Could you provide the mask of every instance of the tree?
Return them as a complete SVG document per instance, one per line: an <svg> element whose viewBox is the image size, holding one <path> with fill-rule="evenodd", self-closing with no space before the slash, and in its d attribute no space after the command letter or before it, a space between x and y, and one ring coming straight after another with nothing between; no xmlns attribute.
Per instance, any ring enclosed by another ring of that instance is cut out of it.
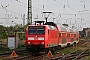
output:
<svg viewBox="0 0 90 60"><path fill-rule="evenodd" d="M65 27L68 27L68 24L61 24Z"/></svg>
<svg viewBox="0 0 90 60"><path fill-rule="evenodd" d="M0 39L4 39L7 38L8 32L7 33L7 28L1 25L0 26Z"/></svg>

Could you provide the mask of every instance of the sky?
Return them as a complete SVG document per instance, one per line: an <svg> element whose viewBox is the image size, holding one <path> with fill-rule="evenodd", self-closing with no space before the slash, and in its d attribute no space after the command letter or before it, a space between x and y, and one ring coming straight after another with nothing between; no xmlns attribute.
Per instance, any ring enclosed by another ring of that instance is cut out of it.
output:
<svg viewBox="0 0 90 60"><path fill-rule="evenodd" d="M48 18L48 21L53 21L60 26L62 26L63 23L64 25L64 23L69 25L69 28L72 28L78 30L82 30L82 28L85 28L90 27L90 19L89 21L90 17L90 0L32 0L32 21L41 20L45 21L45 16L46 18L48 14L44 14L43 12L48 11L53 12L51 13L50 14ZM0 25L9 26L15 25L17 24L21 25L19 24L23 24L23 20L22 17L23 19L23 14L25 14L25 25L27 22L27 18L28 6L27 2L28 4L28 0L0 0ZM39 19L36 19L37 18Z"/></svg>

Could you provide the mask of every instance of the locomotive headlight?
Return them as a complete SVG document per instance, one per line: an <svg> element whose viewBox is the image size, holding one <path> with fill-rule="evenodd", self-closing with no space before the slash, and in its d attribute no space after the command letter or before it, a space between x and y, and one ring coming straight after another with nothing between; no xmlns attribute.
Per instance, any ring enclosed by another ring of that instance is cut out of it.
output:
<svg viewBox="0 0 90 60"><path fill-rule="evenodd" d="M41 44L44 44L44 42L41 42Z"/></svg>
<svg viewBox="0 0 90 60"><path fill-rule="evenodd" d="M44 37L38 37L38 40L44 40Z"/></svg>
<svg viewBox="0 0 90 60"><path fill-rule="evenodd" d="M34 40L34 37L28 37L28 40Z"/></svg>
<svg viewBox="0 0 90 60"><path fill-rule="evenodd" d="M31 44L29 41L28 44Z"/></svg>

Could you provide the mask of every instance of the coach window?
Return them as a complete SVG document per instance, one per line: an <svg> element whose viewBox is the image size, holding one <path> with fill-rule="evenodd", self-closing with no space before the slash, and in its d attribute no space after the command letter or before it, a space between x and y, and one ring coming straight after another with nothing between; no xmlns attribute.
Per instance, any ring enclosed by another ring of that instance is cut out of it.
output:
<svg viewBox="0 0 90 60"><path fill-rule="evenodd" d="M67 36L68 38L68 33Z"/></svg>
<svg viewBox="0 0 90 60"><path fill-rule="evenodd" d="M75 39L78 41L78 38Z"/></svg>
<svg viewBox="0 0 90 60"><path fill-rule="evenodd" d="M69 37L69 34L67 34L67 37Z"/></svg>
<svg viewBox="0 0 90 60"><path fill-rule="evenodd" d="M68 34L68 37L71 37L69 35L71 34Z"/></svg>
<svg viewBox="0 0 90 60"><path fill-rule="evenodd" d="M61 33L59 33L59 37L61 37Z"/></svg>
<svg viewBox="0 0 90 60"><path fill-rule="evenodd" d="M62 43L66 43L66 38L63 38L62 41Z"/></svg>
<svg viewBox="0 0 90 60"><path fill-rule="evenodd" d="M68 34L68 37L70 37L70 34Z"/></svg>
<svg viewBox="0 0 90 60"><path fill-rule="evenodd" d="M70 42L73 42L74 39L72 38L71 37Z"/></svg>
<svg viewBox="0 0 90 60"><path fill-rule="evenodd" d="M76 37L76 34L74 34L74 37Z"/></svg>

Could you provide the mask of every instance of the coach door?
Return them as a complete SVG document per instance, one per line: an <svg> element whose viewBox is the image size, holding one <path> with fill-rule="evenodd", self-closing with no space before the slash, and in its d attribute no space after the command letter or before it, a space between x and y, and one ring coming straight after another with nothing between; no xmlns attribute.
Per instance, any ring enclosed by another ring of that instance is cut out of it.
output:
<svg viewBox="0 0 90 60"><path fill-rule="evenodd" d="M66 43L66 33L63 32L62 35L62 44Z"/></svg>

